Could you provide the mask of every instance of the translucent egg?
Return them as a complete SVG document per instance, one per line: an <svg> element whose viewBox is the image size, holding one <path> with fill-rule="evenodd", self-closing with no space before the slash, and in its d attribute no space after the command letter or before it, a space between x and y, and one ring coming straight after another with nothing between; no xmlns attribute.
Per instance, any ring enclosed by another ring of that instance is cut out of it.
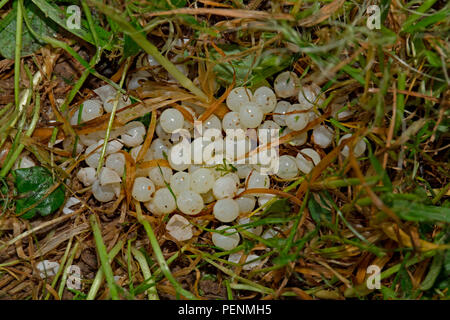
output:
<svg viewBox="0 0 450 320"><path fill-rule="evenodd" d="M227 112L223 118L222 122L222 126L224 130L231 129L235 130L240 129L241 129L239 114L238 112Z"/></svg>
<svg viewBox="0 0 450 320"><path fill-rule="evenodd" d="M166 182L168 185L172 176L172 169L167 167L159 166L161 167L153 167L149 169L148 174L149 177L155 185L159 187L163 187L166 186Z"/></svg>
<svg viewBox="0 0 450 320"><path fill-rule="evenodd" d="M227 107L232 111L237 112L239 112L241 107L248 104L251 100L253 96L251 90L243 87L239 87L232 89L226 100Z"/></svg>
<svg viewBox="0 0 450 320"><path fill-rule="evenodd" d="M299 113L294 113L286 115L286 119L285 117L287 127L292 130L296 131L301 130L306 127L309 121L309 113L303 112ZM305 111L305 109L302 105L298 104L293 104L288 108L287 112Z"/></svg>
<svg viewBox="0 0 450 320"><path fill-rule="evenodd" d="M143 143L146 132L145 126L139 121L134 121L127 123L125 126L125 133L121 135L121 140L126 146L131 147L135 147Z"/></svg>
<svg viewBox="0 0 450 320"><path fill-rule="evenodd" d="M139 153L142 148L142 145L135 147L130 150L130 155L136 162ZM146 153L143 160L146 161L148 161L153 160L153 156L151 152L150 148L149 148ZM155 140L157 140L156 138Z"/></svg>
<svg viewBox="0 0 450 320"><path fill-rule="evenodd" d="M204 203L202 197L197 193L193 191L182 191L177 197L177 204L180 211L185 214L190 215L195 215L199 213L203 208L204 207Z"/></svg>
<svg viewBox="0 0 450 320"><path fill-rule="evenodd" d="M275 237L279 234L279 232L271 228L264 231L264 232L261 237L261 238L266 239L271 239Z"/></svg>
<svg viewBox="0 0 450 320"><path fill-rule="evenodd" d="M121 182L121 179L117 173L113 170L109 168L105 167L101 169L100 174L100 185L105 186L105 185L116 184Z"/></svg>
<svg viewBox="0 0 450 320"><path fill-rule="evenodd" d="M297 94L298 90L299 80L296 74L293 72L286 71L279 74L276 78L274 82L274 89L276 93L277 96L281 98L286 98L291 97Z"/></svg>
<svg viewBox="0 0 450 320"><path fill-rule="evenodd" d="M321 105L324 101L322 97L318 98L320 93L320 88L315 84L311 84L313 85L301 87L298 94L298 102L304 109L305 110L311 109L314 105L314 104Z"/></svg>
<svg viewBox="0 0 450 320"><path fill-rule="evenodd" d="M159 188L155 193L153 197L152 202L157 212L161 214L167 214L171 213L176 210L176 202L174 197L168 188Z"/></svg>
<svg viewBox="0 0 450 320"><path fill-rule="evenodd" d="M127 89L130 90L135 90L143 85L140 83L148 79L148 77L149 73L146 71L138 71L134 73L131 76L127 85Z"/></svg>
<svg viewBox="0 0 450 320"><path fill-rule="evenodd" d="M176 214L175 213L169 220L166 225L166 229L171 236L178 241L186 241L192 238L193 236L192 226L186 218L180 215Z"/></svg>
<svg viewBox="0 0 450 320"><path fill-rule="evenodd" d="M153 140L148 150L152 159L166 159L169 155L172 145L169 141L160 139L161 138L158 138Z"/></svg>
<svg viewBox="0 0 450 320"><path fill-rule="evenodd" d="M285 121L286 116L283 115L287 112L287 111L291 105L289 102L285 101L279 101L276 106L273 112L274 113L278 113L273 115L273 119L278 125L282 126L286 126L286 119Z"/></svg>
<svg viewBox="0 0 450 320"><path fill-rule="evenodd" d="M226 174L222 177L231 177L235 183L236 185L236 187L237 189L240 183L240 179L239 176L235 173L233 172L231 172Z"/></svg>
<svg viewBox="0 0 450 320"><path fill-rule="evenodd" d="M204 168L200 168L193 173L191 174L190 185L191 190L192 190L198 193L205 193L209 191L213 187L215 182L215 178L211 170L209 169Z"/></svg>
<svg viewBox="0 0 450 320"><path fill-rule="evenodd" d="M216 199L233 198L237 191L237 187L235 181L230 177L221 177L215 181L213 188L213 193Z"/></svg>
<svg viewBox="0 0 450 320"><path fill-rule="evenodd" d="M216 219L222 222L231 222L235 220L238 216L239 214L239 207L236 201L228 198L229 199L221 199L216 202L213 209L213 214Z"/></svg>
<svg viewBox="0 0 450 320"><path fill-rule="evenodd" d="M295 146L300 146L306 143L308 136L307 132L302 132L304 133L298 134L288 141L289 144ZM283 131L281 135L282 136L284 136L294 131L288 128L287 126Z"/></svg>
<svg viewBox="0 0 450 320"><path fill-rule="evenodd" d="M120 177L124 175L123 174L125 169L125 156L121 153L114 153L109 155L106 159L105 163L105 167L109 168L115 171Z"/></svg>
<svg viewBox="0 0 450 320"><path fill-rule="evenodd" d="M263 119L263 113L260 107L254 103L250 103L243 105L240 109L239 113L239 117L241 122L241 125L246 128L254 128L258 127L261 123Z"/></svg>
<svg viewBox="0 0 450 320"><path fill-rule="evenodd" d="M92 191L93 195L98 201L103 202L108 202L114 199L114 197L120 194L120 184L111 184L103 186L101 185L100 184L99 180L95 180L92 186Z"/></svg>
<svg viewBox="0 0 450 320"><path fill-rule="evenodd" d="M266 114L272 112L275 108L276 107L277 101L275 94L272 89L268 88L270 87L263 86L257 89L254 93L252 101L255 103L260 107L264 114Z"/></svg>
<svg viewBox="0 0 450 320"><path fill-rule="evenodd" d="M163 111L160 117L160 122L162 129L168 133L172 133L176 131L177 130L182 128L185 120L183 114L179 111L178 110L173 108L170 108Z"/></svg>
<svg viewBox="0 0 450 320"><path fill-rule="evenodd" d="M296 161L298 169L304 173L307 174L313 169L313 167L319 163L321 159L319 154L313 149L309 148L305 148L305 149L300 150L296 157Z"/></svg>
<svg viewBox="0 0 450 320"><path fill-rule="evenodd" d="M365 141L360 138L361 139L358 139L355 146L354 147L353 152L355 157L359 157L364 154L364 153L366 149L366 145ZM341 154L345 157L348 157L349 155L349 146L347 145L341 150ZM339 144L344 140L349 138L352 137L352 134L345 134L344 137L343 135L339 141Z"/></svg>
<svg viewBox="0 0 450 320"><path fill-rule="evenodd" d="M255 170L253 170L249 175L246 180L247 186L248 189L259 188L270 188L270 179L268 175L264 175Z"/></svg>
<svg viewBox="0 0 450 320"><path fill-rule="evenodd" d="M104 113L103 112L102 102L98 100L87 100L83 102L83 108L82 112L81 117L82 122L85 122L91 120L100 116Z"/></svg>
<svg viewBox="0 0 450 320"><path fill-rule="evenodd" d="M236 248L238 245L240 240L240 236L239 235L234 228L230 228L226 225L222 225L216 229L216 231L220 231L224 229L228 229L224 231L223 230L223 234L217 232L213 232L212 235L212 241L214 245L227 251Z"/></svg>
<svg viewBox="0 0 450 320"><path fill-rule="evenodd" d="M260 226L250 227L243 227L245 230L258 236L261 235L263 229L261 225ZM250 218L246 217L242 218L241 217L238 221L238 225L243 225L248 224L253 222L254 221Z"/></svg>
<svg viewBox="0 0 450 320"><path fill-rule="evenodd" d="M298 173L298 170L296 162L294 157L287 155L283 155L279 157L279 165L278 170L276 174L279 178L284 179L290 179L296 177Z"/></svg>
<svg viewBox="0 0 450 320"><path fill-rule="evenodd" d="M168 160L170 167L176 171L183 171L189 168L189 167L191 163L191 158L189 147L186 149L182 142L179 143L174 145L170 150L168 156ZM184 156L184 155L186 151L186 156Z"/></svg>
<svg viewBox="0 0 450 320"><path fill-rule="evenodd" d="M180 171L171 176L170 181L170 186L173 192L177 195L184 191L186 191L190 190L190 186L191 176L189 173Z"/></svg>
<svg viewBox="0 0 450 320"><path fill-rule="evenodd" d="M155 132L159 139L166 141L169 141L171 137L171 134L166 132L161 126L160 122L158 122L155 128Z"/></svg>
<svg viewBox="0 0 450 320"><path fill-rule="evenodd" d="M155 190L155 186L153 182L149 179L144 177L139 177L135 179L132 189L132 197L136 200L142 202L150 201Z"/></svg>
<svg viewBox="0 0 450 320"><path fill-rule="evenodd" d="M332 142L334 135L334 133L332 129L326 126L322 125L318 126L313 129L312 138L313 142L317 145L323 148L327 148Z"/></svg>
<svg viewBox="0 0 450 320"><path fill-rule="evenodd" d="M254 254L249 254L246 258L242 265L242 269L248 271L252 270L259 266L262 260L258 260L259 256ZM239 265L242 257L242 253L236 252L238 253L233 253L229 255L228 261Z"/></svg>
<svg viewBox="0 0 450 320"><path fill-rule="evenodd" d="M163 212L162 212L156 207L154 203L153 198L151 200L143 203L145 207L146 207L149 212L156 216L159 216L163 215Z"/></svg>
<svg viewBox="0 0 450 320"><path fill-rule="evenodd" d="M77 173L77 177L80 182L85 186L89 186L93 184L96 179L96 169L92 167L87 167L85 168L81 168Z"/></svg>
<svg viewBox="0 0 450 320"><path fill-rule="evenodd" d="M116 99L116 93L114 93L114 94L108 97L103 101L103 105L105 110L107 113L111 113L114 107L114 106ZM121 93L118 99L116 110L119 110L131 104L131 101L129 97L122 94Z"/></svg>
<svg viewBox="0 0 450 320"><path fill-rule="evenodd" d="M239 207L239 213L242 214L246 214L252 212L254 208L256 203L256 199L254 196L245 194L247 195L242 196L235 199ZM238 190L237 195L245 190L242 188Z"/></svg>
<svg viewBox="0 0 450 320"><path fill-rule="evenodd" d="M203 134L209 129L216 129L220 131L222 130L222 125L220 119L215 115L211 115L207 120L203 121L202 125L203 127Z"/></svg>
<svg viewBox="0 0 450 320"><path fill-rule="evenodd" d="M258 129L275 130L279 130L281 129L280 125L275 122L271 120L265 120L258 128Z"/></svg>
<svg viewBox="0 0 450 320"><path fill-rule="evenodd" d="M105 85L100 87L94 90L93 90L99 97L102 101L104 103L108 97L113 96L116 94L116 89L114 89L111 85L107 84Z"/></svg>
<svg viewBox="0 0 450 320"><path fill-rule="evenodd" d="M240 179L245 179L249 174L252 170L252 167L249 165L243 164L239 164L235 166L237 169L237 174Z"/></svg>
<svg viewBox="0 0 450 320"><path fill-rule="evenodd" d="M258 204L260 207L263 206L269 201L275 197L275 195L271 194L263 194L258 196Z"/></svg>

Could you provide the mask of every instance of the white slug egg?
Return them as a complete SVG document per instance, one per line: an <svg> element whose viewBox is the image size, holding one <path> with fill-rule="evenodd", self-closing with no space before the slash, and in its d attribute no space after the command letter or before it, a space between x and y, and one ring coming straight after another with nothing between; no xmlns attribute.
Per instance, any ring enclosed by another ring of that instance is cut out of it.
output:
<svg viewBox="0 0 450 320"><path fill-rule="evenodd" d="M270 113L271 112L275 109L277 102L277 100L275 94L272 89L268 88L270 87L263 86L257 89L254 93L252 101L258 105L261 109L264 114Z"/></svg>
<svg viewBox="0 0 450 320"><path fill-rule="evenodd" d="M101 101L97 100L87 100L83 102L83 108L82 112L81 117L82 122L85 122L91 120L100 116L103 114L103 109Z"/></svg>
<svg viewBox="0 0 450 320"><path fill-rule="evenodd" d="M232 199L226 198L228 199L221 199L216 202L213 209L213 214L216 219L222 222L231 222L235 220L239 215L239 207L236 201Z"/></svg>
<svg viewBox="0 0 450 320"><path fill-rule="evenodd" d="M155 186L153 182L149 179L144 177L139 177L135 179L132 189L132 197L136 200L141 202L145 202L150 201L155 190Z"/></svg>
<svg viewBox="0 0 450 320"><path fill-rule="evenodd" d="M111 113L113 109L116 99L116 93L113 93L115 94L108 97L107 97L103 103L104 108L107 113ZM122 94L121 93L118 99L116 110L119 110L132 103L129 97Z"/></svg>
<svg viewBox="0 0 450 320"><path fill-rule="evenodd" d="M222 122L222 126L224 130L231 129L235 130L240 129L241 129L241 125L240 121L239 114L238 112L227 112L223 118Z"/></svg>
<svg viewBox="0 0 450 320"><path fill-rule="evenodd" d="M155 185L159 187L163 187L166 186L166 182L168 185L170 181L173 173L171 168L161 166L159 167L153 167L149 169L148 174L149 178L152 180Z"/></svg>
<svg viewBox="0 0 450 320"><path fill-rule="evenodd" d="M171 217L166 225L166 229L171 236L178 241L186 241L192 238L193 236L193 232L192 227L188 220L184 217L180 215L176 214Z"/></svg>
<svg viewBox="0 0 450 320"><path fill-rule="evenodd" d="M283 155L279 157L278 165L279 164L277 173L276 174L279 178L284 179L291 179L297 176L298 172L298 170L296 162L294 157L287 155Z"/></svg>
<svg viewBox="0 0 450 320"><path fill-rule="evenodd" d="M304 173L307 174L319 163L321 159L319 154L313 149L309 148L305 148L305 149L300 150L296 157L296 161L298 169Z"/></svg>
<svg viewBox="0 0 450 320"><path fill-rule="evenodd" d="M365 141L360 138L361 139L358 139L353 149L354 156L357 158L364 154L364 153L366 149L366 145ZM341 150L341 154L345 157L349 157L349 146L347 145ZM352 137L352 134L346 134L340 138L339 143L339 144L344 140Z"/></svg>
<svg viewBox="0 0 450 320"><path fill-rule="evenodd" d="M203 129L203 134L209 129L216 129L220 131L222 130L222 125L220 119L215 115L211 115L207 120L203 121L202 125Z"/></svg>
<svg viewBox="0 0 450 320"><path fill-rule="evenodd" d="M260 207L265 205L268 201L272 200L275 196L276 195L270 194L263 194L258 196L258 204Z"/></svg>
<svg viewBox="0 0 450 320"><path fill-rule="evenodd" d="M239 207L239 213L242 214L247 214L253 211L254 208L256 203L256 198L252 195L247 195L247 194L242 196L235 199ZM245 189L242 188L238 190L237 194L239 194L245 190Z"/></svg>
<svg viewBox="0 0 450 320"><path fill-rule="evenodd" d="M109 168L115 171L120 177L124 175L123 174L125 169L125 156L121 153L114 153L109 155L106 159L105 163L105 167Z"/></svg>
<svg viewBox="0 0 450 320"><path fill-rule="evenodd" d="M250 165L244 164L239 164L235 166L237 169L237 174L240 179L245 179L249 174L252 170L252 168Z"/></svg>
<svg viewBox="0 0 450 320"><path fill-rule="evenodd" d="M295 146L300 146L306 143L308 136L307 132L302 132L304 133L298 134L288 141L289 144ZM283 130L283 131L281 135L284 136L294 131L287 127Z"/></svg>
<svg viewBox="0 0 450 320"><path fill-rule="evenodd" d="M304 111L306 110L302 105L298 104L293 104L288 108L287 113L296 112L298 113L287 114L285 119L287 127L294 131L302 130L302 129L306 127L309 121L309 113L305 112L297 112L300 111Z"/></svg>
<svg viewBox="0 0 450 320"><path fill-rule="evenodd" d="M221 177L215 181L213 188L213 193L216 199L233 198L237 191L237 187L235 181L230 177Z"/></svg>
<svg viewBox="0 0 450 320"><path fill-rule="evenodd" d="M84 167L86 168L81 168L77 173L77 177L78 179L85 187L88 186L92 185L96 179L96 169L92 167Z"/></svg>
<svg viewBox="0 0 450 320"><path fill-rule="evenodd" d="M92 186L92 191L93 195L98 201L103 202L108 202L114 199L114 197L119 195L120 193L120 184L111 184L103 186L101 185L100 184L99 180L95 180Z"/></svg>
<svg viewBox="0 0 450 320"><path fill-rule="evenodd" d="M249 254L246 258L242 265L242 269L246 271L254 270L257 266L258 267L262 260L258 260L259 256L254 254ZM236 264L240 264L240 261L242 257L242 253L237 252L229 255L228 261Z"/></svg>
<svg viewBox="0 0 450 320"><path fill-rule="evenodd" d="M162 113L160 117L160 122L162 129L168 133L172 133L176 131L177 130L182 128L185 120L183 115L179 110L172 108L168 108L170 109L165 109Z"/></svg>
<svg viewBox="0 0 450 320"><path fill-rule="evenodd" d="M177 195L184 191L186 191L190 190L191 176L189 173L180 171L171 176L170 181L170 186L173 192Z"/></svg>
<svg viewBox="0 0 450 320"><path fill-rule="evenodd" d="M121 140L126 146L131 147L135 147L140 145L143 143L146 132L145 126L140 122L138 121L134 121L127 123L125 126L125 133L121 135Z"/></svg>
<svg viewBox="0 0 450 320"><path fill-rule="evenodd" d="M238 87L233 89L232 89L228 96L226 100L226 104L227 106L230 110L235 112L239 112L242 106L247 105L251 101L253 96L251 90L243 87Z"/></svg>
<svg viewBox="0 0 450 320"><path fill-rule="evenodd" d="M279 74L276 78L274 82L274 89L275 91L277 96L281 98L286 98L291 97L296 95L298 91L299 80L296 74L293 72L286 71Z"/></svg>
<svg viewBox="0 0 450 320"><path fill-rule="evenodd" d="M214 175L210 169L205 168L201 168L192 173L190 181L190 189L198 193L205 193L209 191L214 185L215 179Z"/></svg>
<svg viewBox="0 0 450 320"><path fill-rule="evenodd" d="M190 215L195 215L199 213L203 208L204 207L204 203L202 198L198 193L188 190L190 191L184 191L180 193L177 197L177 205L180 211L185 214Z"/></svg>
<svg viewBox="0 0 450 320"><path fill-rule="evenodd" d="M321 124L313 129L312 138L312 139L314 143L322 148L327 148L332 142L334 135L334 131L330 128Z"/></svg>
<svg viewBox="0 0 450 320"><path fill-rule="evenodd" d="M117 173L113 170L109 168L105 167L101 169L100 174L100 185L103 186L121 183L121 179Z"/></svg>
<svg viewBox="0 0 450 320"><path fill-rule="evenodd" d="M176 209L176 202L174 197L168 188L159 188L155 193L153 197L152 202L157 212L161 214L168 214L174 212Z"/></svg>
<svg viewBox="0 0 450 320"><path fill-rule="evenodd" d="M158 121L156 126L155 128L155 132L159 139L166 141L169 141L171 137L171 134L166 132L161 126L160 122Z"/></svg>
<svg viewBox="0 0 450 320"><path fill-rule="evenodd" d="M264 175L255 170L254 170L249 173L249 175L246 180L247 180L247 187L248 189L259 188L270 188L270 179L268 175Z"/></svg>
<svg viewBox="0 0 450 320"><path fill-rule="evenodd" d="M318 99L320 92L320 87L319 87L315 84L311 84L311 85L300 88L298 95L298 102L304 109L305 110L311 109L315 104L320 105L322 104L324 100L322 96Z"/></svg>
<svg viewBox="0 0 450 320"><path fill-rule="evenodd" d="M169 155L171 147L172 149L172 145L169 141L160 139L161 138L158 138L153 140L149 148L148 152L150 153L150 157L153 159L166 159Z"/></svg>
<svg viewBox="0 0 450 320"><path fill-rule="evenodd" d="M287 111L291 105L289 102L285 101L279 101L276 106L273 112L274 113L273 118L274 122L281 126L286 126L286 116L284 115Z"/></svg>
<svg viewBox="0 0 450 320"><path fill-rule="evenodd" d="M217 232L213 232L212 235L212 241L214 245L226 251L231 250L237 247L241 238L234 228L229 228L229 226L227 225L223 225L219 227L214 231L220 231L224 229L228 229L224 231L223 230L223 234Z"/></svg>
<svg viewBox="0 0 450 320"><path fill-rule="evenodd" d="M261 123L263 119L263 112L261 108L257 105L254 103L250 103L243 105L240 109L239 113L239 117L241 122L241 125L246 128L254 128L258 127Z"/></svg>

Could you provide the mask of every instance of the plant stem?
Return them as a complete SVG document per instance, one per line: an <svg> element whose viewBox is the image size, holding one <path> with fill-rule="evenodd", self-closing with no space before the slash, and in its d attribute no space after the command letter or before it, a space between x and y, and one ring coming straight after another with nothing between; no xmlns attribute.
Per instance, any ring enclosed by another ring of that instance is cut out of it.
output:
<svg viewBox="0 0 450 320"><path fill-rule="evenodd" d="M68 260L67 261L67 265L64 269L64 271L61 280L60 286L58 292L58 296L61 298L66 284L69 268L71 266L77 251L79 247L79 242L77 242L73 248L70 255Z"/></svg>
<svg viewBox="0 0 450 320"><path fill-rule="evenodd" d="M15 53L14 76L14 93L16 108L19 108L19 93L20 87L19 89L20 76L21 54L22 40L23 18L23 8L19 5L17 8L16 29L15 48Z"/></svg>
<svg viewBox="0 0 450 320"><path fill-rule="evenodd" d="M97 272L93 282L86 298L86 300L94 300L100 288L102 282L104 278L104 273L102 269L100 268ZM124 243L121 239L110 251L108 254L108 261L109 265L113 261L115 257L119 252L122 248Z"/></svg>
<svg viewBox="0 0 450 320"><path fill-rule="evenodd" d="M110 292L111 298L114 300L119 300L118 290L116 286L112 269L109 260L105 245L103 241L100 229L95 215L91 215L89 219L91 224L97 249L101 263L102 269L106 279Z"/></svg>
<svg viewBox="0 0 450 320"><path fill-rule="evenodd" d="M147 282L151 286L147 291L148 296L149 300L159 300L154 279L151 279L152 277L150 269L146 260L143 254L139 250L134 247L131 248L133 255L138 262L141 268L143 276L144 276L144 281Z"/></svg>

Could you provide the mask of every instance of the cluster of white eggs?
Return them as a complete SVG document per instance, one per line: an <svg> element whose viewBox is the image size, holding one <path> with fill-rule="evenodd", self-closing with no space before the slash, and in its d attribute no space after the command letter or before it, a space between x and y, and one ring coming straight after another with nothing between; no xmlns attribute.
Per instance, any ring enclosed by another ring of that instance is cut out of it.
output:
<svg viewBox="0 0 450 320"><path fill-rule="evenodd" d="M215 165L210 165L203 163L174 163L168 155L180 142L172 134L183 128L192 133L194 128L191 122L186 120L182 112L175 108L166 108L159 114L155 131L156 135L144 157L145 160L168 159L171 167L159 166L146 169L138 168L131 192L133 198L142 203L153 214L158 216L172 214L165 228L171 236L179 241L184 241L193 237L194 231L188 217L200 214L207 205L212 206L212 213L217 221L224 223L211 234L214 245L225 250L233 249L240 243L240 235L232 224L242 225L253 222L248 216L255 208L256 204L262 206L275 196L266 193L238 195L247 189L260 188L270 189L271 185L270 177L259 172L258 165L248 164L237 164L224 170ZM280 131L282 136L305 128L308 124L319 116L318 108L324 100L319 87L313 85L300 87L298 77L292 72L284 72L275 77L274 90L265 86L259 87L253 93L249 88L240 87L234 88L227 97L226 104L230 110L221 120L214 114L202 123L203 130L216 129L222 132L228 129L275 129ZM76 177L87 187L91 187L93 195L99 202L109 202L120 195L125 163L124 146L130 149L130 156L136 160L145 138L146 127L140 121L131 121L122 128L111 131L111 139L108 143L103 167L97 177L97 168L104 137L104 131L81 136L79 153L84 149L86 167L79 169ZM321 160L320 154L312 147L307 147L299 150L296 156L286 154L279 156L279 168L276 174L279 179L287 180L294 179L302 173L307 175ZM85 100L80 117L77 110L71 119L71 125L90 120L112 110L112 105L116 92L111 86L105 86L95 90L100 99ZM334 137L333 129L325 125L317 125L312 129L311 146L316 146L322 149L331 145ZM307 143L308 133L304 132L292 138L288 143L298 147ZM253 227L246 230L266 238L276 235L271 228L263 233L262 227ZM354 147L355 156L359 156L365 152L365 143L361 139ZM196 120L204 110L182 105ZM127 97L120 97L119 109L131 103ZM131 82L133 89L140 85L138 80L146 75L134 75L135 82ZM342 151L343 156L348 156L349 150L347 146ZM346 140L351 134L341 137ZM297 103L290 104L296 97Z"/></svg>

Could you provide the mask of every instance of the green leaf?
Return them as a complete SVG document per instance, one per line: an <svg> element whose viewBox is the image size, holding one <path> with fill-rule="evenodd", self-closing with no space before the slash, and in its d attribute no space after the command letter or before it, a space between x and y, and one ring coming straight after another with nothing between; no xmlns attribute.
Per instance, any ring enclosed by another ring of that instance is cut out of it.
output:
<svg viewBox="0 0 450 320"><path fill-rule="evenodd" d="M441 67L442 65L441 59L440 59L436 53L428 50L424 50L424 53L429 63L434 67Z"/></svg>
<svg viewBox="0 0 450 320"><path fill-rule="evenodd" d="M17 2L14 2L12 10L9 13L4 19L0 21L0 55L8 59L14 59L15 51L16 26L17 6ZM25 8L27 16L34 31L42 35L53 36L56 34L57 26L52 21L48 20L40 10L33 3L26 3ZM44 45L30 33L24 22L22 32L22 41L21 56L24 56L32 54Z"/></svg>
<svg viewBox="0 0 450 320"><path fill-rule="evenodd" d="M41 201L38 205L20 217L26 219L31 219L38 213L42 216L47 216L54 212L64 203L65 197L63 186L60 186L50 194L46 196L47 191L54 183L52 176L50 171L42 167L36 166L28 168L18 169L11 171L15 179L15 184L18 194L18 198L16 201L16 213L20 215L23 211L39 201Z"/></svg>
<svg viewBox="0 0 450 320"><path fill-rule="evenodd" d="M288 199L284 199L286 198L278 200L277 200L270 205L264 210L264 214L277 213L289 213L291 210L291 208L289 204L288 203Z"/></svg>
<svg viewBox="0 0 450 320"><path fill-rule="evenodd" d="M72 15L67 14L66 9L62 9L55 5L51 4L44 0L31 0L41 11L53 21L61 27L65 29L69 32L82 39L92 44L95 44L91 31L89 30L89 26L87 20L81 17L81 24L79 29L68 28L67 23L68 18ZM110 50L113 44L111 40L112 38L112 34L104 29L100 25L95 24L95 30L98 36L99 44L103 49ZM29 5L24 5L27 7Z"/></svg>
<svg viewBox="0 0 450 320"><path fill-rule="evenodd" d="M308 201L308 208L310 212L311 216L316 223L320 223L322 219L327 220L331 223L331 211L326 209L326 208L319 204L314 198L315 197L311 197Z"/></svg>
<svg viewBox="0 0 450 320"><path fill-rule="evenodd" d="M430 221L440 221L450 223L450 208L426 205L420 203L412 202L404 200L394 200L392 208L400 218L404 219L404 220L421 222Z"/></svg>

